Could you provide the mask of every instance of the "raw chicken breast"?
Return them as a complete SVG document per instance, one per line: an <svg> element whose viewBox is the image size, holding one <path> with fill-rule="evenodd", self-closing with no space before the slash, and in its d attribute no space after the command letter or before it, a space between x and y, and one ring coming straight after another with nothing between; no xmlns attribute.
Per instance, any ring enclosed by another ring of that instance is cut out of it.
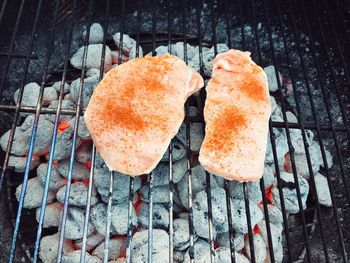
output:
<svg viewBox="0 0 350 263"><path fill-rule="evenodd" d="M258 66L251 60L249 52L244 52L236 50L231 50L220 54L214 60L212 77L206 89L207 93L207 97L204 110L204 116L206 124L206 134L199 155L199 161L206 170L216 175L221 176L230 180L247 181L254 181L260 179L263 173L265 153L268 133L268 123L271 111L267 80L266 76L262 68Z"/></svg>
<svg viewBox="0 0 350 263"><path fill-rule="evenodd" d="M84 116L87 127L98 151L110 169L133 176L137 176L151 172L162 158L171 140L177 132L184 118L184 104L188 97L204 85L202 77L178 58L168 54L162 56L138 58L129 61L109 71L95 89Z"/></svg>

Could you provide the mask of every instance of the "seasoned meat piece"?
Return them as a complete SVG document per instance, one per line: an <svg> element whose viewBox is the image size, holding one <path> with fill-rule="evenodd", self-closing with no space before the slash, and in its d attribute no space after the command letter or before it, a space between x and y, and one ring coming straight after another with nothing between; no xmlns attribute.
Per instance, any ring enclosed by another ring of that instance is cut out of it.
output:
<svg viewBox="0 0 350 263"><path fill-rule="evenodd" d="M214 174L231 180L246 181L253 181L258 180L262 176L264 168L264 162L268 131L268 122L271 110L267 81L266 76L262 68L258 66L251 60L249 52L244 52L236 50L230 50L226 52L219 54L214 61L212 77L206 88L207 96L204 111L204 116L206 124L206 134L199 155L199 161L206 170Z"/></svg>
<svg viewBox="0 0 350 263"><path fill-rule="evenodd" d="M166 54L162 56L137 58L129 61L109 71L98 85L91 98L84 116L87 127L98 151L110 169L133 176L141 175L152 171L161 159L171 140L176 134L184 118L184 104L188 97L203 86L203 80L201 76L177 57Z"/></svg>

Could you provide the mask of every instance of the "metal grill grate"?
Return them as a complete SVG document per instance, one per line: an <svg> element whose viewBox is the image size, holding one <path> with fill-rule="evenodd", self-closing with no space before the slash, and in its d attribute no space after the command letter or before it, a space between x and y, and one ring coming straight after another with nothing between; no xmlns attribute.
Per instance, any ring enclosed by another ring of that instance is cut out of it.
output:
<svg viewBox="0 0 350 263"><path fill-rule="evenodd" d="M94 20L100 19L104 28L103 49L101 60L103 66L108 33L115 29L120 32L120 43L123 43L123 32L136 38L138 55L138 45L150 49L154 56L157 45L167 45L171 54L171 44L181 40L184 44L184 59L187 63L187 43L196 43L199 47L200 72L203 76L203 46L214 45L215 55L219 52L216 45L224 40L216 32L225 32L225 41L229 47L252 51L252 58L263 66L273 64L277 71L285 71L290 78L293 89L293 101L298 118L298 123L288 123L286 113L290 104L283 96L283 86L278 75L276 77L279 88L275 95L280 97L283 121L270 121L269 129L278 186L283 184L280 175L281 163L278 162L274 128L285 128L294 179L297 183L298 178L290 130L295 129L301 130L310 178L309 182L312 194L308 201L308 208L303 211L299 183L295 184L300 212L293 217L297 224L292 225L285 209L282 187L279 187L285 239L284 262L315 262L315 258L327 262L346 262L350 247L349 209L350 195L349 187L350 131L348 122L350 107L349 97L350 79L348 68L347 53L350 44L349 29L349 16L350 4L345 1L297 1L291 0L282 2L277 0L249 1L169 1L136 1L132 3L123 0L113 3L109 0L104 3L95 0L69 2L61 0L48 4L43 1L5 1L1 2L0 25L1 35L9 39L1 40L0 53L1 71L0 94L1 98L0 111L11 124L11 133L7 149L1 160L2 168L0 183L0 190L3 195L3 202L8 202L14 226L9 250L1 256L1 261L16 262L16 246L19 242L25 249L29 248L30 256L34 262L41 262L38 257L41 237L49 231L43 229L44 214L50 181L46 181L38 226L28 224L34 214L23 209L24 195L28 180L32 176L30 170L31 158L28 158L24 174L16 174L8 165L15 129L23 113L34 113L35 117L30 142L28 156L32 156L40 114L55 114L54 130L48 163L47 179L51 177L60 115L73 115L78 117L83 114L82 100L87 52L85 48L82 72L77 72L70 67L69 62L73 47L75 27L83 25L88 28L84 43L88 43L89 29ZM63 85L61 84L57 109L42 108L43 89L56 80L71 81L78 73L81 79L77 106L75 110L60 109L63 98ZM313 130L319 143L332 201L332 208L325 208L320 205L316 189L306 130ZM190 123L203 123L203 117L189 117L190 99L186 104L186 136L188 187L190 262L196 262L194 251L195 236L192 203L192 159L190 129ZM77 134L79 118L75 118L72 148L60 230L57 262L61 262L74 158L77 145ZM173 262L173 197L175 186L173 179L173 142L169 146L169 262ZM21 106L24 85L36 75L41 87L37 107ZM208 207L208 227L211 262L215 262L215 249L212 219L212 194L210 174L206 173L206 188ZM86 247L94 174L96 150L93 146L82 245L82 252ZM149 184L148 261L152 263L153 239L153 173L147 177ZM128 205L128 223L126 254L126 262L131 262L131 239L134 231L130 223L133 203L134 178L130 178ZM110 172L105 239L104 262L108 262L108 245L110 236L112 197L114 173ZM243 183L243 189L247 220L251 262L256 262L253 241L253 233L247 184ZM265 187L263 178L260 183L269 247L268 251L271 262L275 262ZM231 262L235 262L231 200L229 196L229 183L225 180L226 204L230 237ZM29 70L31 63L36 63L38 56L32 52L45 45L46 54L41 57L43 66L35 75ZM57 56L55 40L62 30L65 38L60 50L62 65L53 65L53 56ZM20 88L19 99L15 105L11 104L7 96L12 84ZM330 140L335 159L333 168L328 168L325 145ZM15 81L9 77L15 69L15 63L21 63L23 71L19 72ZM14 189L23 182L19 203L14 197ZM26 44L21 46L19 42L26 29L25 23L31 24L26 34ZM203 106L205 96L203 89L198 106ZM266 28L267 38L262 37L261 23ZM309 105L310 115L305 114L305 102ZM276 47L276 33L280 38L280 45ZM80 262L85 262L85 253L81 253ZM134 22L127 20L135 11ZM118 64L122 63L122 53L119 52ZM251 25L251 32L244 30L247 24ZM305 46L303 35L310 39ZM47 39L40 43L43 32ZM100 81L105 70L101 67ZM42 29L46 22L50 27ZM332 110L335 106L338 110L335 114Z"/></svg>

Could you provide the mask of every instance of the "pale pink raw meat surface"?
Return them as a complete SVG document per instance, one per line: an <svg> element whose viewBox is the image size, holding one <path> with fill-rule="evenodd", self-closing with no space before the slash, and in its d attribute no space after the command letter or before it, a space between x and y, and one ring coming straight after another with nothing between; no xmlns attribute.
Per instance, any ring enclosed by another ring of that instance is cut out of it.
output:
<svg viewBox="0 0 350 263"><path fill-rule="evenodd" d="M201 76L177 57L167 54L162 56L137 58L129 61L109 71L96 88L90 100L84 116L86 124L97 150L105 162L109 169L133 176L137 176L151 172L162 158L171 140L177 132L184 118L184 104L188 97L203 86L203 80Z"/></svg>
<svg viewBox="0 0 350 263"><path fill-rule="evenodd" d="M199 160L202 166L208 171L216 175L221 176L230 180L247 181L254 181L260 179L263 173L266 147L268 132L268 123L271 111L267 80L266 76L262 68L257 65L251 60L249 52L244 52L236 50L231 50L220 54L214 60L212 77L206 88L207 96L204 111L204 116L206 124L206 134L199 153Z"/></svg>

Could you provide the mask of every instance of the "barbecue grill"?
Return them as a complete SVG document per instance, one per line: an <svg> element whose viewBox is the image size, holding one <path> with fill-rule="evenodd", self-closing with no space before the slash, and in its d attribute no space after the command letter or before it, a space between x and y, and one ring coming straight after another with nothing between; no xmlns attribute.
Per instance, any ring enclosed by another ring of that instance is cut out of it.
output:
<svg viewBox="0 0 350 263"><path fill-rule="evenodd" d="M70 213L69 195L74 181L72 176L76 152L79 146L78 129L80 118L84 113L83 98L86 59L87 53L84 49L82 70L74 69L68 62L81 40L84 46L89 43L90 27L96 21L103 26L103 46L98 80L103 78L106 45L121 50L126 33L136 40L136 56L140 56L138 46L142 47L145 54L157 55L156 48L165 45L170 53L174 52L172 43L183 42L183 60L188 63L188 44L198 46L199 71L205 78L203 55L206 47L213 47L215 55L219 52L218 43L226 43L228 47L251 51L253 60L262 66L274 65L278 90L273 93L281 108L281 120L270 120L269 127L273 164L282 215L283 237L283 262L347 262L350 249L349 206L350 132L348 121L350 114L350 101L349 97L350 81L347 53L350 43L349 27L350 3L342 0L280 1L276 0L224 1L170 1L96 1L92 0L12 1L2 0L0 18L1 41L0 50L1 71L0 94L1 135L11 128L6 151L1 153L1 174L0 181L2 220L0 255L1 262L42 262L39 256L41 238L59 232L56 261L61 263L64 253L66 223ZM61 116L75 116L72 134L68 170L59 227L44 228L44 213L49 195L49 180L55 167L54 154L59 133ZM48 165L38 220L35 220L35 210L24 208L25 193L29 179L35 177L35 170L31 169L36 137L41 128L39 116L54 116L52 140L47 156L40 156L42 161L46 158ZM197 237L194 225L192 184L193 180L192 170L196 161L196 154L191 151L191 124L204 123L203 116L190 116L190 106L195 105L201 112L205 101L205 89L199 95L193 96L186 102L185 135L188 199L188 254L191 262L201 262L195 248ZM9 165L16 128L28 114L34 115L24 172L19 172ZM168 201L165 205L168 212L168 258L163 262L174 262L174 232L176 184L173 177L174 152L177 146L174 140L169 146L166 159L169 167L167 190ZM325 177L331 203L330 207L323 206L319 199L308 137L308 131L314 132L314 138L320 146L320 153L323 164L321 171ZM97 151L93 146L88 177L81 245L81 251L86 251L89 232L97 157ZM245 237L247 245L242 252L253 262L259 262L254 238L258 231L252 221L249 183L242 183L247 233ZM205 183L209 261L215 263L218 245L215 238L215 227L213 223L213 185L210 174L206 172ZM148 184L147 262L154 262L155 239L154 214L154 172L142 180ZM295 129L300 131L310 190L304 207L299 182L295 148L292 143ZM130 178L128 188L128 213L124 215L128 223L124 256L127 263L132 261L133 234L138 230L132 224L136 178ZM271 262L277 262L270 220L269 205L271 201L262 178L259 185L267 237L267 255ZM111 236L114 171L108 177L104 239L103 262L108 262ZM222 185L227 200L222 206L227 213L230 257L231 262L238 262L235 251L235 232L229 182L225 180ZM293 175L293 182L286 183L282 178L283 163L279 161L276 128L285 131L290 161L290 171ZM77 103L73 109L62 108L64 82L70 83L80 77ZM39 83L40 89L36 106L21 106L25 84L33 81ZM57 80L61 83L57 107L52 108L43 106L44 88L52 86ZM295 200L299 213L289 214L286 210L284 186L296 191ZM114 44L110 35L120 31L119 47ZM287 111L293 111L297 117L296 121L289 120ZM18 101L12 103L15 89L19 89ZM123 62L122 52L118 52L117 65ZM329 162L326 147L333 157L333 167ZM80 262L87 260L87 254L81 252ZM82 28L86 29L86 36L80 39ZM21 190L16 199L16 189L19 185ZM282 72L283 80L278 73Z"/></svg>

